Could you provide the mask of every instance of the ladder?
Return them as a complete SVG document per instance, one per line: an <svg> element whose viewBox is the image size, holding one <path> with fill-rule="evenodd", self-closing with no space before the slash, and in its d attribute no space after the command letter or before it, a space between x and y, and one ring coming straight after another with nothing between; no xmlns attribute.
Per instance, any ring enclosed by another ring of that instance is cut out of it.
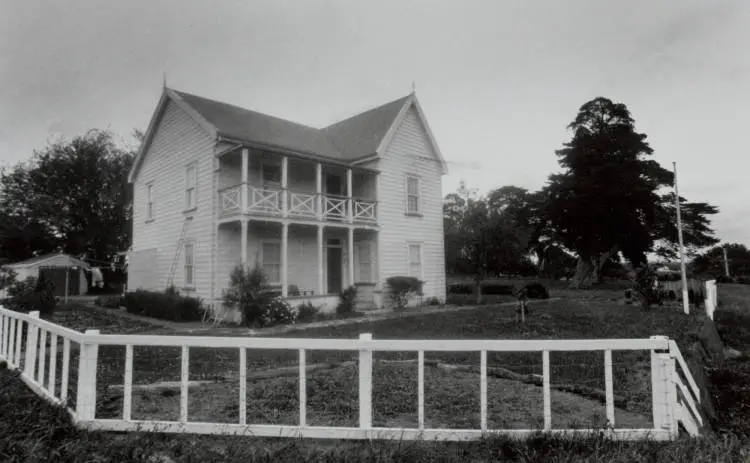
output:
<svg viewBox="0 0 750 463"><path fill-rule="evenodd" d="M183 225L173 260L170 269L168 276L167 283L167 289L174 284L174 279L177 268L178 267L182 249L184 245L186 237L186 233L189 225L192 221L193 217L187 217L183 223Z"/></svg>

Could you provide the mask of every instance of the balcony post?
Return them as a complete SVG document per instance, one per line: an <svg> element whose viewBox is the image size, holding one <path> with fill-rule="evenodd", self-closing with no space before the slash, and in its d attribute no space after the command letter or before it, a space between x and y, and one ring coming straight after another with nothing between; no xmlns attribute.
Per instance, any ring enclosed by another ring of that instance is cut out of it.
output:
<svg viewBox="0 0 750 463"><path fill-rule="evenodd" d="M282 192L281 190L282 202L282 214L285 218L287 216L288 208L288 189L287 191L288 183L288 157L283 155L282 159L281 180L281 184Z"/></svg>
<svg viewBox="0 0 750 463"><path fill-rule="evenodd" d="M249 152L247 148L243 148L241 152L242 158L241 185L241 208L243 213L247 211L248 205L248 187L249 165Z"/></svg>
<svg viewBox="0 0 750 463"><path fill-rule="evenodd" d="M322 220L324 216L323 206L322 189L322 165L319 161L316 164L316 200L317 216L319 220Z"/></svg>
<svg viewBox="0 0 750 463"><path fill-rule="evenodd" d="M324 229L323 225L319 223L317 230L317 244L318 266L318 295L324 295L326 291L324 280L324 256L323 251Z"/></svg>
<svg viewBox="0 0 750 463"><path fill-rule="evenodd" d="M347 184L348 206L348 220L351 224L353 222L354 212L354 205L352 197L352 169L348 167L347 172Z"/></svg>
<svg viewBox="0 0 750 463"><path fill-rule="evenodd" d="M288 295L288 229L289 225L286 223L282 223L281 251L281 295L285 299Z"/></svg>

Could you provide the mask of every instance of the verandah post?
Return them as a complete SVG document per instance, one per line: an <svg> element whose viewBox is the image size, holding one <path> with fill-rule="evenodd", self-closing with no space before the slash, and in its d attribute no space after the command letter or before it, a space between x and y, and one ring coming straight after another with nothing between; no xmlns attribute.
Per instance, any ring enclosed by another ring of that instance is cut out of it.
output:
<svg viewBox="0 0 750 463"><path fill-rule="evenodd" d="M24 372L27 377L33 381L37 359L37 349L39 328L34 324L33 320L29 320L27 324L26 349L25 353ZM40 313L39 311L31 311L28 315L31 319L39 319Z"/></svg>
<svg viewBox="0 0 750 463"><path fill-rule="evenodd" d="M359 352L359 427L365 429L372 428L372 371L373 357L372 350L368 349L361 349ZM363 333L359 335L359 340L372 340L372 333Z"/></svg>
<svg viewBox="0 0 750 463"><path fill-rule="evenodd" d="M101 334L99 330L85 330L83 341L80 343L78 380L77 388L76 409L77 419L83 421L93 420L95 418L96 404L96 377L98 361L98 344L87 339L89 336Z"/></svg>

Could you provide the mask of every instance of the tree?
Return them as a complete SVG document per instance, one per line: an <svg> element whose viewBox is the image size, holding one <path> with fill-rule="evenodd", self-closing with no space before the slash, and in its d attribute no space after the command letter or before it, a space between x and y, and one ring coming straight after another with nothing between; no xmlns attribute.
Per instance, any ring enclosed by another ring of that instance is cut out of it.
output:
<svg viewBox="0 0 750 463"><path fill-rule="evenodd" d="M574 252L578 258L576 271L571 283L572 288L586 287L598 282L602 267L613 256L620 253L635 267L645 265L647 252L652 251L656 240L674 243L669 224L673 221L667 195L660 194L661 189L668 187L674 182L674 174L647 157L654 152L646 141L646 135L635 131L634 122L626 106L602 97L598 97L584 104L568 127L573 131L573 139L556 152L563 173L550 175L547 186L539 193L546 198L540 214L547 226L551 241ZM710 242L712 233L705 216L716 211L714 207L699 207L697 203L692 212L683 217L687 228L693 227L695 234L686 234L685 239L689 243Z"/></svg>
<svg viewBox="0 0 750 463"><path fill-rule="evenodd" d="M128 247L130 240L131 197L127 177L135 153L120 148L114 143L112 134L106 131L92 130L69 141L56 142L35 153L30 162L19 164L1 173L0 220L0 254L16 260L30 257L35 254L58 251L100 260L110 260L115 253Z"/></svg>
<svg viewBox="0 0 750 463"><path fill-rule="evenodd" d="M513 217L500 209L492 207L488 198L478 197L462 183L457 193L447 195L444 207L446 263L453 273L472 276L477 287L477 297L481 302L481 281L491 275L519 272L523 267L525 252L525 240L513 223Z"/></svg>
<svg viewBox="0 0 750 463"><path fill-rule="evenodd" d="M691 268L694 273L700 275L706 275L714 277L725 275L724 254L725 248L731 276L745 276L750 275L750 252L745 245L736 243L730 243L722 246L716 246L695 257L691 263Z"/></svg>

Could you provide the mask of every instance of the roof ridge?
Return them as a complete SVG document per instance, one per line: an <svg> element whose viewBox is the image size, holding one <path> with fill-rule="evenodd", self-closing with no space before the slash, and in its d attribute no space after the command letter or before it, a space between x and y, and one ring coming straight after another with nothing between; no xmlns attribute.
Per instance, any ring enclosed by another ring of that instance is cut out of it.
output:
<svg viewBox="0 0 750 463"><path fill-rule="evenodd" d="M288 123L294 124L306 128L320 131L322 129L305 124L271 114L248 108L231 103L186 92L173 89L169 89L171 90L179 95L186 95L190 97L204 100L209 102L227 106L244 111L251 112L256 114Z"/></svg>

